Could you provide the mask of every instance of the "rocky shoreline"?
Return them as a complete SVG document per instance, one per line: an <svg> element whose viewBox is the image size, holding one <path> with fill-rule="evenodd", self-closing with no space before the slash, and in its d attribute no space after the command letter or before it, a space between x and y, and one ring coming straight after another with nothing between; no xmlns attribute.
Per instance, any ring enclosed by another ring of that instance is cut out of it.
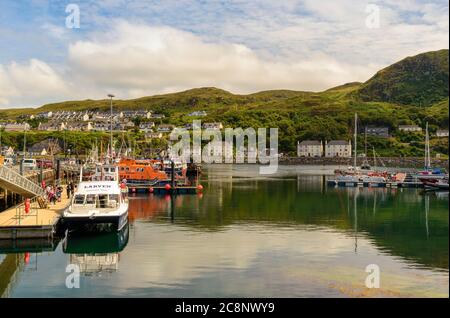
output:
<svg viewBox="0 0 450 318"><path fill-rule="evenodd" d="M338 157L334 158L318 157L286 157L279 159L279 164L286 165L336 165L349 166L353 165L353 158L346 158ZM386 167L415 168L422 168L424 165L424 159L419 157L382 157L377 159L377 166L381 166L380 162L383 162ZM432 167L441 167L449 170L449 159L437 159L435 158L431 160ZM361 165L365 158L357 158L357 164ZM373 164L373 159L368 158L369 164Z"/></svg>

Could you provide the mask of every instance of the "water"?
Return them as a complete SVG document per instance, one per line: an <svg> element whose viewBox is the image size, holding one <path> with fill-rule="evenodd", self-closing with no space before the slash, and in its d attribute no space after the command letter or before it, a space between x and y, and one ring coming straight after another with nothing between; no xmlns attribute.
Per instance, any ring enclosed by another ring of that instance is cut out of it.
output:
<svg viewBox="0 0 450 318"><path fill-rule="evenodd" d="M269 177L258 175L258 167L249 165L216 165L206 168L202 183L205 188L203 194L178 196L174 198L147 194L131 196L130 201L130 225L122 234L108 233L95 236L72 236L52 246L43 247L46 242L35 242L33 246L16 246L13 254L0 254L0 294L7 297L244 297L448 297L449 280L448 267L448 193L424 194L418 189L381 189L327 188L324 175L312 175L326 172L320 167L280 167L277 174ZM66 284L66 266L71 263L79 264L81 269L80 288L67 289ZM380 269L380 288L366 289L366 267L375 263Z"/></svg>

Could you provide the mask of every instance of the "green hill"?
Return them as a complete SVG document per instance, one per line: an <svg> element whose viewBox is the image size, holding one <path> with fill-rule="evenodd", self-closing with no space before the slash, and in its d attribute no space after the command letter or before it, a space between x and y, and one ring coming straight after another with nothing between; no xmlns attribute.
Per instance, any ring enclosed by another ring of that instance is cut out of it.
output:
<svg viewBox="0 0 450 318"><path fill-rule="evenodd" d="M394 137L387 139L371 138L370 142L375 146L380 155L396 155L410 156L423 154L423 138L419 135L413 142L397 136L398 124L417 124L423 127L429 122L432 134L437 128L448 128L448 50L441 50L409 57L380 71L365 83L353 82L342 85L320 92L312 92L285 90L273 90L244 95L233 94L224 90L212 87L198 88L176 93L151 96L127 100L114 100L114 109L146 109L165 114L166 118L157 122L181 125L192 122L193 118L186 115L195 110L206 110L208 114L202 121L221 121L225 127L279 127L279 146L282 152L295 152L297 140L310 139L350 139L352 134L354 112L359 114L359 128L368 125L388 126ZM109 110L109 103L108 99L97 100L69 101L49 104L33 109L0 110L0 119L13 119L19 115L60 110ZM441 142L438 150L448 154L448 147ZM416 107L420 105L428 107Z"/></svg>
<svg viewBox="0 0 450 318"><path fill-rule="evenodd" d="M389 102L407 105L427 106L440 101L449 96L449 51L445 49L443 50L429 52L406 58L394 64L379 71L373 77L363 84L359 90L360 97L365 101L376 101Z"/></svg>

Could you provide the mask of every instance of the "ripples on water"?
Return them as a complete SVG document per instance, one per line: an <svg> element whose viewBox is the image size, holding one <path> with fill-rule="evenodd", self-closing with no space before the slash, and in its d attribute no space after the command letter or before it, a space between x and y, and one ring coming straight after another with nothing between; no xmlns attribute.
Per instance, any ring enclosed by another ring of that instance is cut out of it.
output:
<svg viewBox="0 0 450 318"><path fill-rule="evenodd" d="M311 167L282 166L276 175L259 176L257 166L241 165L216 165L205 168L202 184L205 188L203 194L171 197L141 194L130 197L129 227L121 233L105 233L94 236L79 235L70 236L52 246L37 242L35 248L16 250L12 253L0 255L0 292L3 296L66 297L126 296L143 297L234 297L344 297L365 296L372 297L431 296L448 297L448 194L424 194L418 189L333 189L326 187L326 176L310 174ZM82 274L80 290L65 288L66 266L70 263L80 264ZM377 290L365 288L366 268L370 264L377 264L381 271L381 288ZM329 167L313 167L313 173L328 174Z"/></svg>

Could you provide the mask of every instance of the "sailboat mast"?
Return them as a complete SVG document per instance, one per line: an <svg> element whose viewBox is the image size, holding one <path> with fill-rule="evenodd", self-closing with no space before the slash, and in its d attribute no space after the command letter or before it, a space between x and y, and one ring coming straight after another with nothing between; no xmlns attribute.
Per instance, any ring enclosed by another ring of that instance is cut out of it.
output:
<svg viewBox="0 0 450 318"><path fill-rule="evenodd" d="M373 146L373 161L374 163L373 164L375 169L376 165L376 156L375 149Z"/></svg>
<svg viewBox="0 0 450 318"><path fill-rule="evenodd" d="M430 169L431 165L430 153L429 136L428 125L428 121L426 124L426 132L425 149L425 167L427 170Z"/></svg>
<svg viewBox="0 0 450 318"><path fill-rule="evenodd" d="M365 155L367 158L367 125L365 128Z"/></svg>
<svg viewBox="0 0 450 318"><path fill-rule="evenodd" d="M354 171L356 174L357 158L357 113L355 113L354 133Z"/></svg>

